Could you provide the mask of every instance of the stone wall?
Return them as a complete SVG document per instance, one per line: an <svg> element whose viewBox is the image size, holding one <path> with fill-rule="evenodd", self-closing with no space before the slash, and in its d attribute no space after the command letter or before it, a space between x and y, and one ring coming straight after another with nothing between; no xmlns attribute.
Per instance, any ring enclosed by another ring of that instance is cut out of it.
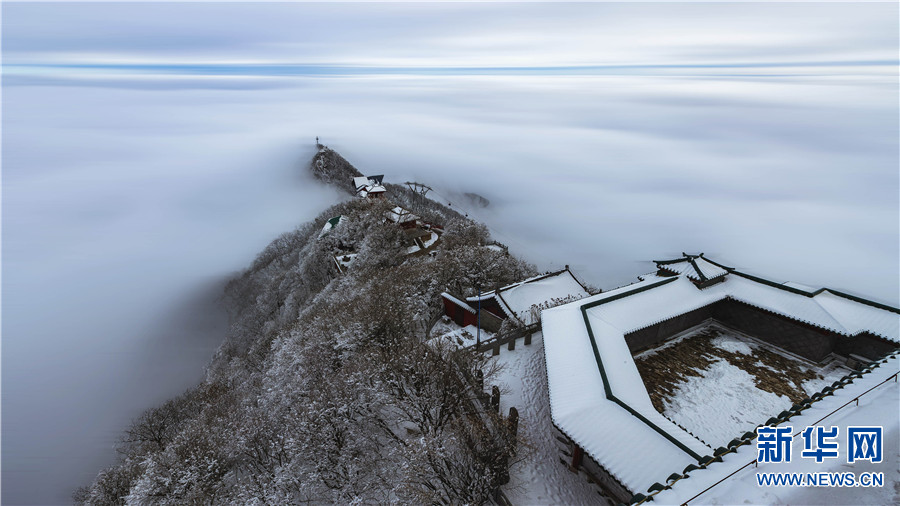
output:
<svg viewBox="0 0 900 506"><path fill-rule="evenodd" d="M853 337L848 337L731 299L726 299L646 328L625 335L625 340L633 354L656 345L676 334L698 325L711 318L726 326L745 333L787 351L819 363L831 353L846 357L853 353L873 360L899 347L896 344L874 335L866 333Z"/></svg>
<svg viewBox="0 0 900 506"><path fill-rule="evenodd" d="M848 356L852 354L858 355L873 360L881 357L897 348L897 344L891 342L887 340L869 333L863 333L853 337L842 337L838 339L835 347L834 352L842 356Z"/></svg>
<svg viewBox="0 0 900 506"><path fill-rule="evenodd" d="M500 331L503 320L495 315L487 311L483 310L481 313L481 327L486 330L496 333Z"/></svg>
<svg viewBox="0 0 900 506"><path fill-rule="evenodd" d="M815 362L820 362L832 352L837 341L845 338L835 333L806 324L731 299L727 299L713 304L713 318L728 326Z"/></svg>
<svg viewBox="0 0 900 506"><path fill-rule="evenodd" d="M670 337L683 331L696 326L713 317L712 310L714 305L710 305L688 312L666 321L657 324L625 335L626 343L633 354L641 350L652 347Z"/></svg>

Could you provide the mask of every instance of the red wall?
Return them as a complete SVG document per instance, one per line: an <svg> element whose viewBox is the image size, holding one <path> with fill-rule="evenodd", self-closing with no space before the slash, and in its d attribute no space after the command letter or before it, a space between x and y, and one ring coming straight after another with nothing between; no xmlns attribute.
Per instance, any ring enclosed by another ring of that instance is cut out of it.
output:
<svg viewBox="0 0 900 506"><path fill-rule="evenodd" d="M446 298L442 297L444 308L444 314L451 318L456 323L461 326L473 325L477 325L477 315L459 306L454 302Z"/></svg>

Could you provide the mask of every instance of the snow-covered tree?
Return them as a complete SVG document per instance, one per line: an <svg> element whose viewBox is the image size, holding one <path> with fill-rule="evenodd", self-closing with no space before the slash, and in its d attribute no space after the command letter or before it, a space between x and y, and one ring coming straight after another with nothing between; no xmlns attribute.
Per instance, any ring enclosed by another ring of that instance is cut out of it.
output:
<svg viewBox="0 0 900 506"><path fill-rule="evenodd" d="M467 375L476 370L490 371L486 356L424 341L420 326L439 305L440 292L456 287L463 291L507 284L534 274L534 268L505 252L483 247L490 239L486 229L435 203L426 205L431 220L444 220L445 231L433 255L405 256L403 230L384 219L391 203L353 199L328 209L312 222L277 238L254 261L248 270L227 284L226 295L232 318L231 332L212 360L204 384L136 418L122 439L122 462L100 473L91 486L77 492L76 502L84 504L262 504L422 502L448 504L485 502L507 471L511 445L495 412L480 409ZM334 254L357 253L353 266L341 275L334 266ZM337 154L319 152L321 164L337 163ZM327 220L342 215L341 223L320 234ZM398 189L396 199L410 198Z"/></svg>

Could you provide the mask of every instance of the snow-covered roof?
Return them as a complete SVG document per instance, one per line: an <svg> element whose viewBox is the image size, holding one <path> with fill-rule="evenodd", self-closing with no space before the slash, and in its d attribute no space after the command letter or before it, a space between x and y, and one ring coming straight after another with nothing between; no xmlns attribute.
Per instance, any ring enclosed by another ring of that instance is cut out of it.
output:
<svg viewBox="0 0 900 506"><path fill-rule="evenodd" d="M387 218L391 221L397 223L404 223L420 219L420 217L412 213L408 210L398 206L396 206L387 212Z"/></svg>
<svg viewBox="0 0 900 506"><path fill-rule="evenodd" d="M577 280L567 268L558 272L531 278L478 296L469 297L465 300L472 302L483 301L494 298L507 316L528 325L536 322L532 310L532 306L551 305L583 298L590 295L587 291Z"/></svg>
<svg viewBox="0 0 900 506"><path fill-rule="evenodd" d="M365 187L369 186L369 178L362 176L354 177L353 179L356 190L358 191L365 188Z"/></svg>
<svg viewBox="0 0 900 506"><path fill-rule="evenodd" d="M380 176L359 176L353 178L355 188L358 196L365 197L372 193L384 193L386 190L382 183L383 176L379 175Z"/></svg>
<svg viewBox="0 0 900 506"><path fill-rule="evenodd" d="M468 304L462 301L446 292L444 292L440 295L458 306L471 313L475 314L477 312L471 308Z"/></svg>
<svg viewBox="0 0 900 506"><path fill-rule="evenodd" d="M786 287L798 289L809 292L812 292L816 290L815 288L805 284L793 281L788 281L783 283Z"/></svg>
<svg viewBox="0 0 900 506"><path fill-rule="evenodd" d="M665 418L654 409L621 332L594 315L588 315L594 337L592 341L580 308L583 301L542 311L542 324L552 420L556 425L588 454L630 490L641 490L647 486L649 478L695 463L697 459L606 395L606 388L610 389L625 402L634 404L636 411L657 427L675 436L680 443L701 456L710 453L710 449ZM635 287L626 287L585 299L589 301L604 297L613 297ZM604 374L600 373L600 355L607 358L602 362ZM644 287L660 281L645 282Z"/></svg>
<svg viewBox="0 0 900 506"><path fill-rule="evenodd" d="M321 238L333 229L346 220L345 216L339 215L340 216L333 217L326 222L318 237Z"/></svg>
<svg viewBox="0 0 900 506"><path fill-rule="evenodd" d="M704 258L702 253L698 255L690 255L683 253L683 257L679 259L655 261L658 267L675 274L684 275L693 280L698 281L706 281L718 278L725 275L730 271L727 268L713 263Z"/></svg>
<svg viewBox="0 0 900 506"><path fill-rule="evenodd" d="M690 286L684 278L693 279L691 270L671 278L649 275L640 277L646 280L672 279L679 280L665 288L656 290L651 294L640 294L638 298L631 297L625 302L608 305L603 312L615 321L621 322L626 333L664 321L690 310L699 308L725 298L729 298L846 336L854 336L865 331L900 344L900 310L826 288L812 290L793 283L778 283L731 269L731 274L721 282L702 289ZM702 258L701 268L706 270L706 264L721 268L717 264ZM674 265L684 265L680 263L661 266L667 270Z"/></svg>
<svg viewBox="0 0 900 506"><path fill-rule="evenodd" d="M552 418L558 427L615 477L633 491L642 491L654 480L662 479L711 451L685 431L658 413L653 407L625 340L625 335L724 299L736 300L847 336L868 332L900 343L900 310L825 289L806 292L732 270L722 281L701 289L691 281L692 269L674 276L646 275L640 282L541 312ZM700 263L705 275L715 275L715 271ZM633 455L647 455L643 460ZM722 267L702 259L713 266Z"/></svg>

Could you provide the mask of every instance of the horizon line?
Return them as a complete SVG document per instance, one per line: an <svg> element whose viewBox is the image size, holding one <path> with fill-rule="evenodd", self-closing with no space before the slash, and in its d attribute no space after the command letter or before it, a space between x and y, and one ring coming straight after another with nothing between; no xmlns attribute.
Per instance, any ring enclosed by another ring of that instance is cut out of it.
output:
<svg viewBox="0 0 900 506"><path fill-rule="evenodd" d="M114 63L110 62L96 63L2 63L3 72L11 70L13 74L29 74L28 70L53 70L58 69L110 71L136 71L151 74L230 75L307 76L372 75L382 74L391 75L416 74L435 75L472 74L476 75L507 74L600 74L611 71L740 69L842 67L887 67L900 65L900 60L835 60L827 61L746 62L742 63L684 63L662 64L599 64L577 65L514 65L508 66L486 65L461 65L439 66L337 64L281 63Z"/></svg>

